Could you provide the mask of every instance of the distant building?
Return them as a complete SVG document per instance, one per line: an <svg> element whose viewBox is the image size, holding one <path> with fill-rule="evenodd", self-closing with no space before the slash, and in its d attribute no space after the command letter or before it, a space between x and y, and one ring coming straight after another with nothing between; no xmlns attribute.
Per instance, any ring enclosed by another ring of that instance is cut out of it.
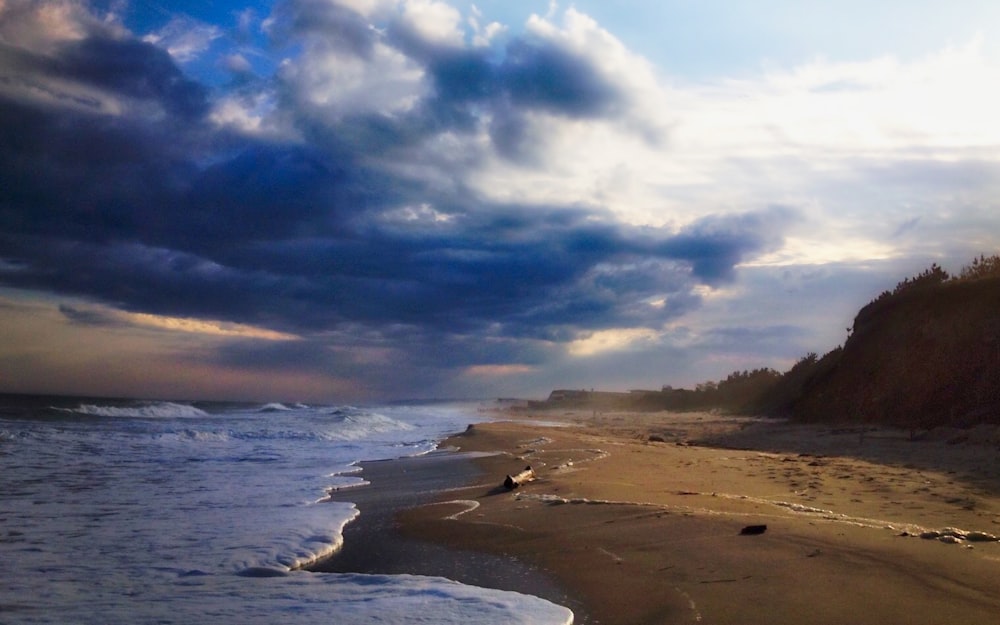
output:
<svg viewBox="0 0 1000 625"><path fill-rule="evenodd" d="M548 401L552 402L569 401L580 401L589 399L592 393L584 390L572 390L559 389L551 391Z"/></svg>

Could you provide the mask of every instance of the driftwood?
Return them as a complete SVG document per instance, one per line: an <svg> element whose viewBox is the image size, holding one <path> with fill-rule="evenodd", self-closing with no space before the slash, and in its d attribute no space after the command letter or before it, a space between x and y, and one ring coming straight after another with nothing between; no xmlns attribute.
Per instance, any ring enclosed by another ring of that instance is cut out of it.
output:
<svg viewBox="0 0 1000 625"><path fill-rule="evenodd" d="M530 465L525 467L525 469L515 475L507 475L504 481L504 487L510 490L517 488L522 484L534 480L536 476Z"/></svg>
<svg viewBox="0 0 1000 625"><path fill-rule="evenodd" d="M750 525L743 528L740 533L742 535L759 535L765 533L767 529L767 525Z"/></svg>

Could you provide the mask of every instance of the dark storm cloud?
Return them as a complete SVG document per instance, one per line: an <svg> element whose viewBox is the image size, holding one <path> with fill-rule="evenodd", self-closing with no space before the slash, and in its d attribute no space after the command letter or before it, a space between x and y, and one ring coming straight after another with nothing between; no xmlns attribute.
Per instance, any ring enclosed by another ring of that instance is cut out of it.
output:
<svg viewBox="0 0 1000 625"><path fill-rule="evenodd" d="M729 280L736 264L778 246L789 210L706 217L679 231L622 225L603 210L492 203L458 185L446 189L371 163L370 155L391 159L395 150L440 132L468 130L474 105L492 113L500 152L518 153L525 109L579 118L610 115L623 96L584 59L547 42L515 39L499 61L474 50L446 50L396 33L398 47L426 66L437 89L401 116L359 115L327 123L299 108L285 111L306 140L294 144L229 134L206 121L208 89L186 78L165 52L135 39L113 39L98 33L42 57L23 50L0 49L6 80L30 80L57 88L55 78L90 88L66 93L97 93L154 107L160 114L108 115L98 105L83 107L19 98L16 91L0 90L0 284L88 297L131 311L249 323L310 337L336 335L340 348L376 349L388 344L410 356L447 366L541 361L549 355L542 341L567 341L579 332L616 327L655 327L699 305L693 286ZM307 28L330 37L358 56L370 54L374 33L355 15L323 2L282 5L290 13L287 37ZM236 343L218 357L226 362L296 363L316 371L355 366L321 340L278 344ZM79 324L100 322L85 311L65 306L61 313Z"/></svg>
<svg viewBox="0 0 1000 625"><path fill-rule="evenodd" d="M196 248L227 248L229 239L241 246L244 241L286 239L292 237L326 236L339 230L339 223L358 208L356 202L365 200L363 194L352 192L351 171L313 150L297 147L275 149L271 146L251 146L231 159L207 168L194 178L184 199L189 211L174 234L178 237L195 235L203 239Z"/></svg>
<svg viewBox="0 0 1000 625"><path fill-rule="evenodd" d="M396 18L388 24L386 42L426 66L432 77L436 93L435 104L444 105L505 99L517 107L543 110L572 117L595 117L610 113L616 104L625 99L625 95L599 72L591 59L566 49L557 42L528 35L514 36L506 45L501 53L487 48L456 47L452 44L428 40L403 20ZM354 26L371 37L372 27L355 21ZM358 35L349 35L346 39L353 40Z"/></svg>
<svg viewBox="0 0 1000 625"><path fill-rule="evenodd" d="M598 74L590 62L547 42L543 43L515 40L507 47L507 55L500 69L500 77L505 91L515 104L535 108L539 108L576 117L591 117L608 113L616 102L622 98L621 94Z"/></svg>
<svg viewBox="0 0 1000 625"><path fill-rule="evenodd" d="M236 321L258 321L267 304L264 292L276 289L277 280L258 272L222 267L206 259L174 250L147 247L134 243L91 243L58 238L4 236L0 240L0 248L19 259L28 267L2 276L4 285L92 297L133 312L146 312L177 316L197 316Z"/></svg>
<svg viewBox="0 0 1000 625"><path fill-rule="evenodd" d="M158 102L170 113L187 120L193 120L202 116L207 110L206 89L201 85L186 78L173 62L167 52L147 43L134 40L121 40L96 37L90 37L78 42L65 45L57 62L53 66L56 75L88 83L130 97Z"/></svg>
<svg viewBox="0 0 1000 625"><path fill-rule="evenodd" d="M73 323L82 325L93 326L118 326L122 324L104 311L82 309L63 304L58 307L59 312L67 319Z"/></svg>
<svg viewBox="0 0 1000 625"><path fill-rule="evenodd" d="M0 77L4 82L17 83L46 92L58 99L68 100L97 109L103 108L99 99L75 94L68 88L59 86L59 81L69 81L78 85L90 86L122 96L160 105L169 113L190 121L199 118L208 110L207 88L185 77L166 51L144 42L133 39L120 39L98 33L79 40L61 44L56 55L39 54L0 42Z"/></svg>
<svg viewBox="0 0 1000 625"><path fill-rule="evenodd" d="M200 241L201 254L134 243L5 238L5 247L30 268L7 276L9 285L54 289L120 303L126 309L182 316L202 316L269 325L287 331L316 332L346 321L376 324L402 323L444 332L478 332L493 324L501 324L504 335L552 338L563 328L599 328L626 325L654 326L690 308L690 297L684 307L664 310L642 305L642 300L662 294L684 295L694 285L689 264L696 272L715 249L722 257L712 270L762 250L760 232L740 229L753 219L737 216L721 243L717 232L699 239L697 229L674 234L592 223L593 213L564 214L565 209L492 207L494 214L465 217L435 233L380 232L369 225L362 230L299 239L292 235L296 229L322 230L327 225L287 213L288 221L272 229L237 224L224 234L224 221L204 228L221 236L216 249ZM715 281L724 270L709 275Z"/></svg>
<svg viewBox="0 0 1000 625"><path fill-rule="evenodd" d="M141 237L170 219L165 213L176 206L178 192L197 170L194 161L201 157L202 118L208 109L207 88L185 77L165 51L135 39L122 39L97 28L88 37L56 46L55 51L43 53L7 45L0 46L0 231L5 237L28 236L52 237L93 242ZM126 110L124 114L109 107L112 101Z"/></svg>
<svg viewBox="0 0 1000 625"><path fill-rule="evenodd" d="M712 215L699 219L676 236L664 241L659 247L660 251L669 256L690 262L695 275L707 284L717 284L731 279L734 267L743 260L753 255L777 249L783 240L784 230L795 217L794 211L783 207L774 207L766 211L724 216Z"/></svg>
<svg viewBox="0 0 1000 625"><path fill-rule="evenodd" d="M422 59L431 71L437 96L436 103L446 105L459 103L484 102L499 98L517 107L542 110L571 117L596 117L608 114L625 96L598 73L590 60L562 49L552 42L515 38L508 44L501 61L492 60L490 50L438 47L414 40L416 34L401 38L402 48L416 51L415 57Z"/></svg>
<svg viewBox="0 0 1000 625"><path fill-rule="evenodd" d="M530 111L539 111L572 118L596 118L613 114L625 102L625 95L597 71L591 60L563 49L553 42L517 37L508 43L501 60L492 59L490 50L460 49L431 45L421 41L413 34L404 30L399 42L402 49L413 51L415 56L424 60L433 78L435 97L430 103L430 109L438 111L452 111L453 118L459 122L468 121L467 106L487 106L491 112L490 136L497 151L505 157L515 160L530 161L532 144L538 140L531 137L525 114Z"/></svg>
<svg viewBox="0 0 1000 625"><path fill-rule="evenodd" d="M176 129L169 121L148 125L109 116L31 107L0 96L0 232L7 234L58 236L91 241L142 238L153 235L182 213L177 204L178 196L197 170L191 158L198 156L183 152L189 146L184 129Z"/></svg>

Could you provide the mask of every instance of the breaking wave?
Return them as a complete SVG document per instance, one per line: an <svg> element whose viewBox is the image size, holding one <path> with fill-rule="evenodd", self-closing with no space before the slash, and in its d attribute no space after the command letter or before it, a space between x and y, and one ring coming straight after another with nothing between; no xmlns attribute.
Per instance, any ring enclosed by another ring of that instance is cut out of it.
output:
<svg viewBox="0 0 1000 625"><path fill-rule="evenodd" d="M54 407L55 410L85 415L107 417L140 418L193 418L209 416L207 412L191 405L172 402L136 402L132 404L114 405L80 404L76 409L69 409Z"/></svg>

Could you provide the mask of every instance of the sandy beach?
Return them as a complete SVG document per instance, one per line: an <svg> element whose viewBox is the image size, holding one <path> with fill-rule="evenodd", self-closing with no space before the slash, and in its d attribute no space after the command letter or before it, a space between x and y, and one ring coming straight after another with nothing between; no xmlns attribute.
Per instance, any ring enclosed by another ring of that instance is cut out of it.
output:
<svg viewBox="0 0 1000 625"><path fill-rule="evenodd" d="M477 425L445 443L465 451L495 452L475 460L481 472L469 486L444 492L435 503L408 508L396 517L403 535L456 549L508 557L544 574L579 602L577 623L844 624L994 623L1000 611L1000 544L991 539L1000 532L1000 463L996 443L986 436L939 431L919 441L898 430L810 425L700 413L596 413L584 411L517 415L509 420ZM510 492L501 486L505 475L521 471L530 464L538 478ZM744 534L746 526L765 526L763 533Z"/></svg>

